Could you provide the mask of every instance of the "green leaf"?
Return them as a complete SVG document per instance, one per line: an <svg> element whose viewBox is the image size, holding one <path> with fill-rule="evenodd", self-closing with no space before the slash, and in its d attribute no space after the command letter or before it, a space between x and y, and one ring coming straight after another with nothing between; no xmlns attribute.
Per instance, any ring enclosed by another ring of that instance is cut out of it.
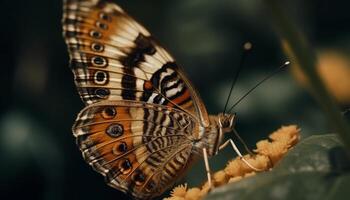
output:
<svg viewBox="0 0 350 200"><path fill-rule="evenodd" d="M336 135L322 135L318 136L312 136L301 141L296 147L289 151L287 155L274 167L272 171L261 173L255 176L245 178L240 181L236 182L214 189L206 198L208 200L218 199L223 200L227 199L250 200L257 199L280 200L297 200L301 199L314 200L350 199L350 162L344 149L342 144Z"/></svg>

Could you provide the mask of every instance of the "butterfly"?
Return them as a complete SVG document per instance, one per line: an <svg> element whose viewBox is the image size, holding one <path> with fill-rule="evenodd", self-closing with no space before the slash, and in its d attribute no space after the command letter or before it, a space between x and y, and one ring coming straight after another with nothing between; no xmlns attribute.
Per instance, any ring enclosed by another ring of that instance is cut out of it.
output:
<svg viewBox="0 0 350 200"><path fill-rule="evenodd" d="M78 145L86 162L95 170L104 176L108 185L130 195L136 199L149 199L160 195L182 176L191 165L199 159L204 158L209 182L210 180L210 171L207 158L216 155L221 147L226 146L228 142L223 143L223 134L233 130L236 118L234 114L223 113L216 115L208 115L205 105L182 69L173 58L151 35L148 31L113 2L104 0L65 0L63 8L63 33L70 56L70 65L79 95L86 106L78 115L72 129Z"/></svg>

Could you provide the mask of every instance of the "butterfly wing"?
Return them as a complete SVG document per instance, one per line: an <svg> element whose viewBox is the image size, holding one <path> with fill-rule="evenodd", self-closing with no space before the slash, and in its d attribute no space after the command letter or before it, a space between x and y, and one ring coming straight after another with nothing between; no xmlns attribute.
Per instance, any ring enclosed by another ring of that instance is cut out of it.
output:
<svg viewBox="0 0 350 200"><path fill-rule="evenodd" d="M87 105L104 100L129 100L138 101L175 107L193 116L205 127L209 125L208 115L202 101L181 69L170 55L151 36L149 32L132 18L125 13L121 8L114 3L103 0L66 0L64 4L63 32L71 58L70 65L75 76L75 82L82 99Z"/></svg>
<svg viewBox="0 0 350 200"><path fill-rule="evenodd" d="M117 189L129 193L135 198L146 199L159 195L172 185L176 178L184 172L193 158L192 145L193 138L192 133L194 131L195 119L180 110L174 109L170 110L164 106L153 104L129 101L102 101L102 102L90 105L81 111L73 128L73 132L85 160L98 172L104 175L108 184Z"/></svg>

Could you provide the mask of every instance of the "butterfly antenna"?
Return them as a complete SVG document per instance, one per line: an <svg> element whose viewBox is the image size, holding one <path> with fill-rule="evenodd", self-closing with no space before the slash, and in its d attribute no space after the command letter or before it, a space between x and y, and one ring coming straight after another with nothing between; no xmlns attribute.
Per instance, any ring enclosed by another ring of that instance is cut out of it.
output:
<svg viewBox="0 0 350 200"><path fill-rule="evenodd" d="M291 64L289 63L291 62L287 61L277 69L270 73L270 74L260 81L252 88L241 97L229 110L229 112L231 112L233 108L239 104L242 100L252 92L259 86L266 81L272 77L276 74L280 72L285 68Z"/></svg>
<svg viewBox="0 0 350 200"><path fill-rule="evenodd" d="M245 59L247 55L250 51L252 48L252 44L250 42L246 42L243 46L243 52L240 60L239 67L235 73L235 75L231 85L230 91L225 104L224 108L223 113L225 113L230 99L235 85L239 76L240 73L243 68Z"/></svg>

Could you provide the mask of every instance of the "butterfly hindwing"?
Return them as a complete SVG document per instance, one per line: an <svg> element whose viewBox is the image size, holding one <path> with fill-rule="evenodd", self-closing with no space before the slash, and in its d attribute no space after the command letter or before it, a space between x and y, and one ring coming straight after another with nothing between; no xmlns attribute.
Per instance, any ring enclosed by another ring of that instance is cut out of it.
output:
<svg viewBox="0 0 350 200"><path fill-rule="evenodd" d="M82 99L87 105L104 100L127 100L138 101L175 107L184 111L193 116L204 125L208 124L208 116L205 108L199 96L192 87L180 68L169 54L155 41L147 30L128 15L118 6L114 3L103 0L66 0L64 6L63 28L64 34L71 58L71 67L75 77L76 86Z"/></svg>
<svg viewBox="0 0 350 200"><path fill-rule="evenodd" d="M182 174L185 170L188 162L193 156L191 151L192 147L192 132L194 131L196 123L192 117L181 111L176 109L169 110L168 107L152 104L128 101L102 101L102 102L90 105L79 114L73 128L73 132L85 160L98 172L104 175L108 184L122 191L129 193L135 197L142 199L152 197L160 194L175 181L174 177Z"/></svg>

